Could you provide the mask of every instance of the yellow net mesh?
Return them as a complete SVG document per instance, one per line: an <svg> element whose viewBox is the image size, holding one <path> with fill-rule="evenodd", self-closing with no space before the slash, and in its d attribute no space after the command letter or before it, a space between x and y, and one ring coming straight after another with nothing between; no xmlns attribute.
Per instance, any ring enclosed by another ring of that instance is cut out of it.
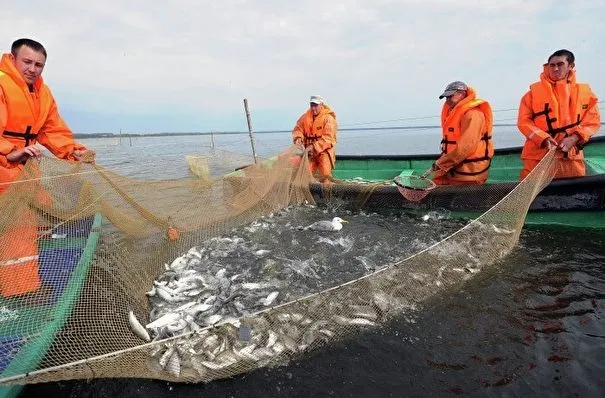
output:
<svg viewBox="0 0 605 398"><path fill-rule="evenodd" d="M282 292L272 290L270 280L250 270L239 275L209 265L212 246L199 247L200 243L212 241L215 245L237 245L237 239L220 236L244 225L253 233L254 223L284 209L316 204L308 186L312 181L306 157L296 163L295 147L278 155L221 177L212 174L217 164L225 161L232 170L250 160L224 155L186 158L194 178L179 180L143 181L124 177L97 165L70 163L49 158L27 164L19 180L9 185L0 198L0 288L0 353L1 385L33 383L80 378L136 377L188 382L198 382L227 377L260 367L277 365L414 309L424 299L456 286L509 253L517 242L528 208L536 195L552 178L554 169L552 151L524 181L497 195L499 199L488 211L445 239L409 257L376 267L377 271L323 290L288 296L293 300L275 300Z"/></svg>

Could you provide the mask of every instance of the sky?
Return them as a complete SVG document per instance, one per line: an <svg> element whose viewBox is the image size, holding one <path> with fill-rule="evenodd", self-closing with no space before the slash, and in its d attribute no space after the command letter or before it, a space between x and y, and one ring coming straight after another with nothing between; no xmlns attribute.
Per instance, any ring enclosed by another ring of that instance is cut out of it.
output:
<svg viewBox="0 0 605 398"><path fill-rule="evenodd" d="M3 8L0 35L4 40L2 52L9 52L12 41L25 36L40 41L49 53L43 76L53 93L65 120L75 132L154 132L247 131L243 99L248 98L253 131L289 130L308 107L309 95L320 94L335 111L340 127L382 127L414 124L437 125L442 102L437 98L449 81L461 80L474 87L480 97L491 102L496 122L515 123L519 100L531 83L537 80L550 53L565 47L575 53L578 80L589 83L600 99L605 97L605 2L593 0L399 0L336 1L244 0L203 0L143 1L21 0Z"/></svg>

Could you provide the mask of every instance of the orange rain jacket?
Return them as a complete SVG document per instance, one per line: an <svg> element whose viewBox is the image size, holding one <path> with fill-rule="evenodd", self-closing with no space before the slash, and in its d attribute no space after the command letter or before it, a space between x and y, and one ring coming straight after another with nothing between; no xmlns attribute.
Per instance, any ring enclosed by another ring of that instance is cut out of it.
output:
<svg viewBox="0 0 605 398"><path fill-rule="evenodd" d="M435 163L440 169L433 180L439 185L455 184L482 184L488 179L488 172L494 152L494 148L492 140L493 116L491 108L488 102L477 98L474 89L469 87L467 91L467 96L452 109L445 102L442 108L441 115L442 132L441 155Z"/></svg>
<svg viewBox="0 0 605 398"><path fill-rule="evenodd" d="M317 169L322 176L331 176L336 161L334 148L336 144L337 129L336 116L334 111L327 104L321 104L321 110L315 118L310 108L298 119L292 133L293 141L295 144L298 139L302 140L305 147L312 145L315 156L310 161L310 165L312 173Z"/></svg>
<svg viewBox="0 0 605 398"><path fill-rule="evenodd" d="M72 151L85 149L85 147L74 142L73 135L71 131L59 115L56 103L49 89L44 83L41 77L37 80L31 91L15 67L8 54L3 54L0 64L0 194L8 188L8 183L14 181L25 166L20 163L9 162L6 157L10 152L38 142L43 145L59 158L74 160ZM7 297L36 291L40 286L37 239L37 228L35 216L29 208L22 208L19 214L12 215L17 222L17 226L9 231L0 231L0 294Z"/></svg>
<svg viewBox="0 0 605 398"><path fill-rule="evenodd" d="M526 138L521 157L524 165L520 178L522 179L534 168L547 152L547 148L541 146L546 138L552 137L559 143L566 137L575 133L580 139L576 147L565 153L557 151L556 156L559 160L559 167L555 178L579 176L585 175L585 166L582 148L600 128L600 116L597 104L598 99L587 84L577 83L575 71L570 71L567 79L554 82L549 79L547 70L548 64L545 63L543 72L540 76L540 81L532 84L529 91L521 99L517 124L520 131Z"/></svg>

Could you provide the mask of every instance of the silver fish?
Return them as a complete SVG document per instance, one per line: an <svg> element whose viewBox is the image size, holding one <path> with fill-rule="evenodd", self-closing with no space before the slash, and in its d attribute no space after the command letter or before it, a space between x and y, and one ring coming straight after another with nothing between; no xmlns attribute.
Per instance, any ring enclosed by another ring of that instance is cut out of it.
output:
<svg viewBox="0 0 605 398"><path fill-rule="evenodd" d="M259 358L266 358L271 357L275 355L275 353L272 349L265 347L261 347L252 351L252 355L253 355Z"/></svg>
<svg viewBox="0 0 605 398"><path fill-rule="evenodd" d="M178 257L170 264L169 268L173 270L181 270L185 268L187 266L187 262L185 258L183 257Z"/></svg>
<svg viewBox="0 0 605 398"><path fill-rule="evenodd" d="M132 330L136 335L145 341L149 342L151 339L148 332L147 331L138 320L134 314L132 310L129 313L129 323Z"/></svg>
<svg viewBox="0 0 605 398"><path fill-rule="evenodd" d="M319 332L330 338L334 336L334 332L331 331L327 329L320 329Z"/></svg>
<svg viewBox="0 0 605 398"><path fill-rule="evenodd" d="M216 315L212 315L204 319L204 322L208 325L213 325L219 322L223 319L223 317L222 315L214 314Z"/></svg>
<svg viewBox="0 0 605 398"><path fill-rule="evenodd" d="M278 335L274 332L270 330L268 333L268 337L266 346L267 348L271 348L277 341L278 339Z"/></svg>
<svg viewBox="0 0 605 398"><path fill-rule="evenodd" d="M174 346L169 346L165 352L164 352L159 360L159 363L162 368L165 368L170 358L174 352L175 349Z"/></svg>
<svg viewBox="0 0 605 398"><path fill-rule="evenodd" d="M221 364L225 366L229 366L239 361L239 359L235 353L231 351L227 350L226 350L217 355L214 361L216 363L217 363Z"/></svg>
<svg viewBox="0 0 605 398"><path fill-rule="evenodd" d="M175 351L174 351L168 360L165 369L168 373L176 377L180 376L180 372L181 368L179 354Z"/></svg>
<svg viewBox="0 0 605 398"><path fill-rule="evenodd" d="M386 294L382 293L377 293L372 296L371 303L377 310L381 316L385 316L389 309L391 305L392 300Z"/></svg>
<svg viewBox="0 0 605 398"><path fill-rule="evenodd" d="M168 325L166 325L166 329L171 332L174 333L179 332L186 328L188 325L187 321L184 320L184 319L180 319L176 322L172 323Z"/></svg>
<svg viewBox="0 0 605 398"><path fill-rule="evenodd" d="M278 341L270 348L276 353L274 354L278 354L278 355L285 351L286 348L284 344Z"/></svg>
<svg viewBox="0 0 605 398"><path fill-rule="evenodd" d="M216 363L212 361L202 361L200 364L205 367L209 369L216 370L220 370L230 365L228 364Z"/></svg>
<svg viewBox="0 0 605 398"><path fill-rule="evenodd" d="M297 352L298 350L298 345L294 339L289 336L285 335L280 335L280 339L288 350L292 352Z"/></svg>
<svg viewBox="0 0 605 398"><path fill-rule="evenodd" d="M372 306L354 305L349 306L352 311L351 315L355 318L364 318L372 321L376 321L378 317L376 311Z"/></svg>
<svg viewBox="0 0 605 398"><path fill-rule="evenodd" d="M161 328L176 322L181 318L180 314L171 312L166 314L145 326L148 329Z"/></svg>
<svg viewBox="0 0 605 398"><path fill-rule="evenodd" d="M265 306L269 306L272 304L279 294L279 292L277 291L275 291L271 293L263 300L263 305Z"/></svg>
<svg viewBox="0 0 605 398"><path fill-rule="evenodd" d="M354 318L349 320L349 324L351 325L364 326L374 326L377 324L376 323L367 319L363 318Z"/></svg>
<svg viewBox="0 0 605 398"><path fill-rule="evenodd" d="M241 327L241 323L239 319L233 316L224 316L220 322L222 324L230 324L237 328Z"/></svg>
<svg viewBox="0 0 605 398"><path fill-rule="evenodd" d="M193 368L197 371L199 375L203 377L207 375L208 373L208 368L203 365L203 360L196 356L192 356L191 359L191 363Z"/></svg>
<svg viewBox="0 0 605 398"><path fill-rule="evenodd" d="M220 343L219 338L216 334L212 334L207 337L206 337L202 343L202 348L207 351L213 351L215 347L219 346Z"/></svg>
<svg viewBox="0 0 605 398"><path fill-rule="evenodd" d="M189 308L185 311L186 313L191 315L194 316L200 313L207 311L212 308L213 308L213 305L209 304L202 303L198 303L193 306Z"/></svg>
<svg viewBox="0 0 605 398"><path fill-rule="evenodd" d="M196 303L195 301L191 301L191 302L186 303L178 307L173 310L175 312L180 312L192 307L197 304Z"/></svg>
<svg viewBox="0 0 605 398"><path fill-rule="evenodd" d="M268 283L256 282L248 282L246 283L242 283L241 286L243 289L250 290L254 290L265 289L272 286L272 285Z"/></svg>

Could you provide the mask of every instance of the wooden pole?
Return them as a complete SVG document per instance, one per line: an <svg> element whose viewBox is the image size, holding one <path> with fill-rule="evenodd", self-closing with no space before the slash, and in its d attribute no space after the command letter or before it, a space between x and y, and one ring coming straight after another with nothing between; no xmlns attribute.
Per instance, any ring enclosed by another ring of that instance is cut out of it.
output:
<svg viewBox="0 0 605 398"><path fill-rule="evenodd" d="M254 140L252 132L250 113L249 111L248 102L246 98L244 98L243 103L244 101L244 106L246 114L248 127L249 134L252 150L254 161L256 163L258 162L256 153L255 148Z"/></svg>

